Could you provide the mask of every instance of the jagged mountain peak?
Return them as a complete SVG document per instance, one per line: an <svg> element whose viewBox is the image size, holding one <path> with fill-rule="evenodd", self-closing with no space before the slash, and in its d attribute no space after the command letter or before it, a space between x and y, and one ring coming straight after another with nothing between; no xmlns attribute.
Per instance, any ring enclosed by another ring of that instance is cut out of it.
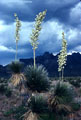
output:
<svg viewBox="0 0 81 120"><path fill-rule="evenodd" d="M39 56L36 57L36 64L41 64L45 66L49 74L49 76L54 76L52 77L58 76L58 62L57 64L58 55L59 53L55 55L53 53L45 52L43 55ZM72 54L68 54L67 59L67 64L65 68L65 73L64 71L65 76L81 76L81 54L78 52L73 52ZM9 65L4 66L4 68L1 64L0 67L0 76L3 76L4 77L5 75L9 75L8 68L7 70L8 66ZM20 59L20 61L24 63L24 67L25 67L30 64L33 64L33 58L28 58L30 59ZM24 68L23 69L24 71Z"/></svg>

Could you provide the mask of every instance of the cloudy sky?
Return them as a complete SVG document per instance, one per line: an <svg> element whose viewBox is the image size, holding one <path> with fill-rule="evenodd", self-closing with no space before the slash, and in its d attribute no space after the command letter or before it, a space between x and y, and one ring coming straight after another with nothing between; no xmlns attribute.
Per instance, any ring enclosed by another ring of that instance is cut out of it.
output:
<svg viewBox="0 0 81 120"><path fill-rule="evenodd" d="M18 58L28 58L33 57L32 47L31 46L29 40L30 40L30 36L34 23L35 18L38 13L43 11L43 10L47 9L47 13L43 23L42 24L42 29L40 33L39 39L39 43L40 43L38 48L36 51L36 55L41 55L45 52L48 51L52 53L57 53L61 50L62 34L63 30L65 33L65 37L67 41L68 47L68 52L77 51L81 52L81 1L79 0L0 0L0 64L2 64L4 65L12 61L14 61L15 51L15 26L14 13L17 13L18 16L21 21L22 27L21 25L20 38L18 45Z"/></svg>

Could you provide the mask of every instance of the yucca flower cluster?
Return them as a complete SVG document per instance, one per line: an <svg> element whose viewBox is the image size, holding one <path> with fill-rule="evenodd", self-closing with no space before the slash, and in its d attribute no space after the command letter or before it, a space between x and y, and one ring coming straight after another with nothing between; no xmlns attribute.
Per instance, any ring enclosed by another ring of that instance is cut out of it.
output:
<svg viewBox="0 0 81 120"><path fill-rule="evenodd" d="M30 37L31 38L30 42L33 48L34 52L34 68L35 66L35 50L37 49L39 42L38 43L39 32L41 31L42 27L41 26L42 22L45 17L46 13L47 10L46 10L42 12L41 12L36 16L35 23L34 27L36 28L32 29L32 33Z"/></svg>
<svg viewBox="0 0 81 120"><path fill-rule="evenodd" d="M63 75L63 71L66 64L67 58L67 42L64 36L64 31L62 34L62 50L61 50L59 55L58 56L58 64L59 68L58 66L58 72L61 72L61 70Z"/></svg>
<svg viewBox="0 0 81 120"><path fill-rule="evenodd" d="M21 23L16 13L13 15L17 18L15 19L16 23L16 30L15 34L16 42L16 51L15 62L17 59L17 45L20 38L20 34L19 33L21 25Z"/></svg>

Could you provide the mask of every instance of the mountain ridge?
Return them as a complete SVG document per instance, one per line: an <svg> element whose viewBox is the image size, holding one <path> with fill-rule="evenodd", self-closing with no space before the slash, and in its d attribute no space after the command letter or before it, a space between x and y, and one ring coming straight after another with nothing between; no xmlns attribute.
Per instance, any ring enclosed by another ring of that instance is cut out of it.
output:
<svg viewBox="0 0 81 120"><path fill-rule="evenodd" d="M58 65L57 61L58 57L58 53L57 55L53 55L52 53L46 52L44 54L36 57L36 64L42 64L47 70L49 74L49 76L53 77L57 77L58 75ZM67 56L67 63L65 67L64 74L64 76L81 76L81 55L78 51L77 53L72 53L72 56L71 54ZM10 73L9 72L7 68L8 68L8 65L4 66L0 65L0 76L4 77L4 75L7 76L5 75L9 76ZM24 66L23 71L25 67L26 66L32 64L33 64L33 58L30 58L26 59L19 59L21 60L19 61L24 63Z"/></svg>

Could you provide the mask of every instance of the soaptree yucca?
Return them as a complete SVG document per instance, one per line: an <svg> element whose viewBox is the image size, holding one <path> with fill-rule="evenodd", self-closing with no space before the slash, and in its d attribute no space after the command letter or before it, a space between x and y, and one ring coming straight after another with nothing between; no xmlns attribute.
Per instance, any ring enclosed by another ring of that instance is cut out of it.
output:
<svg viewBox="0 0 81 120"><path fill-rule="evenodd" d="M16 42L16 50L15 61L17 61L17 48L18 42L20 38L20 34L19 33L21 25L21 23L16 13L13 15L17 18L15 20L16 22L16 30L15 34Z"/></svg>
<svg viewBox="0 0 81 120"><path fill-rule="evenodd" d="M69 114L72 110L71 105L72 102L74 102L75 94L73 87L68 83L60 82L58 82L54 88L52 90L48 100L48 103L52 111L53 112L57 114L55 115L65 115Z"/></svg>
<svg viewBox="0 0 81 120"><path fill-rule="evenodd" d="M16 42L16 48L15 61L10 64L9 66L12 73L11 81L14 81L12 82L14 86L15 84L15 86L20 83L21 79L23 78L23 74L21 74L21 69L23 65L22 63L17 60L17 54L18 42L20 38L20 34L19 33L21 25L21 23L16 13L14 15L16 19L15 18L16 26L15 36Z"/></svg>
<svg viewBox="0 0 81 120"><path fill-rule="evenodd" d="M41 118L41 114L44 114L48 112L48 106L47 101L44 97L43 99L43 96L39 95L34 95L36 96L32 96L30 99L30 101L28 101L28 108L29 108L28 112L27 112L23 115L24 119L25 120L40 120Z"/></svg>
<svg viewBox="0 0 81 120"><path fill-rule="evenodd" d="M35 23L34 27L36 28L32 29L32 33L30 37L32 39L30 41L33 48L34 60L34 69L35 67L35 63L36 65L35 58L35 51L37 48L39 43L38 42L39 33L41 30L41 24L43 20L44 19L46 14L46 10L42 12L41 12L36 16Z"/></svg>
<svg viewBox="0 0 81 120"><path fill-rule="evenodd" d="M62 34L62 50L61 50L59 55L58 56L58 66L59 78L61 73L62 75L62 82L63 80L63 74L66 63L67 57L67 40L66 42L64 35L64 31Z"/></svg>
<svg viewBox="0 0 81 120"><path fill-rule="evenodd" d="M22 72L23 63L22 63L18 61L15 61L10 64L9 65L10 71L11 69L12 74L11 78L10 78L13 85L16 86L22 83L25 79L25 77L23 73Z"/></svg>
<svg viewBox="0 0 81 120"><path fill-rule="evenodd" d="M34 92L36 91L39 92L48 91L50 86L50 84L47 71L46 70L42 65L38 66L35 67L35 69L33 65L30 65L26 67L25 70L24 75L25 73L26 80L26 84L29 89L30 90Z"/></svg>

